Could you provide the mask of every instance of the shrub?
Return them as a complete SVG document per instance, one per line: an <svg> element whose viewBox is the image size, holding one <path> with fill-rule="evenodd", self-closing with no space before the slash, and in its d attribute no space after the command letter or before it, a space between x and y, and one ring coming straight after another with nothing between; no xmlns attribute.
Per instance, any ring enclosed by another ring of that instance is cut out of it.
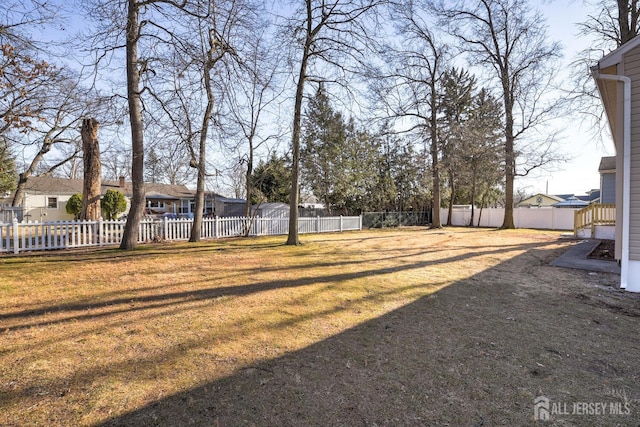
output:
<svg viewBox="0 0 640 427"><path fill-rule="evenodd" d="M116 190L110 189L105 193L101 202L101 208L104 215L108 220L115 220L119 214L124 212L126 209L126 201L124 195L120 192Z"/></svg>
<svg viewBox="0 0 640 427"><path fill-rule="evenodd" d="M67 213L74 216L74 220L78 220L79 217L82 211L83 205L83 198L81 194L77 193L71 196L65 205L65 209Z"/></svg>

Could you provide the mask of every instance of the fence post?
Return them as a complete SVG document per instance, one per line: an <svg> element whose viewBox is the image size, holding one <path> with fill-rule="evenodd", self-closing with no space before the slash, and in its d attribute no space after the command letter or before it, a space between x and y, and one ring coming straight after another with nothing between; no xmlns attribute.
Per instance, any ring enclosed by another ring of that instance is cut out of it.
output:
<svg viewBox="0 0 640 427"><path fill-rule="evenodd" d="M343 217L344 216L340 215L340 232L343 232Z"/></svg>
<svg viewBox="0 0 640 427"><path fill-rule="evenodd" d="M99 246L103 246L104 244L104 237L106 234L103 228L104 228L103 219L102 217L99 217L97 224L98 226L98 235L97 237L99 242Z"/></svg>
<svg viewBox="0 0 640 427"><path fill-rule="evenodd" d="M165 216L163 219L163 236L158 236L164 240L168 240L169 235L168 232L168 226L169 228L168 221L168 217ZM181 237L183 236L178 236Z"/></svg>
<svg viewBox="0 0 640 427"><path fill-rule="evenodd" d="M214 218L214 238L218 238L219 234L219 220L217 215L215 215Z"/></svg>
<svg viewBox="0 0 640 427"><path fill-rule="evenodd" d="M317 215L316 220L316 232L319 233L320 233L321 229L320 231L320 217L321 216Z"/></svg>
<svg viewBox="0 0 640 427"><path fill-rule="evenodd" d="M359 219L359 231L362 231L363 220L363 216L364 215L360 214Z"/></svg>
<svg viewBox="0 0 640 427"><path fill-rule="evenodd" d="M17 218L14 218L13 223L13 238L14 246L13 250L14 254L18 254L19 252L19 231L18 222Z"/></svg>

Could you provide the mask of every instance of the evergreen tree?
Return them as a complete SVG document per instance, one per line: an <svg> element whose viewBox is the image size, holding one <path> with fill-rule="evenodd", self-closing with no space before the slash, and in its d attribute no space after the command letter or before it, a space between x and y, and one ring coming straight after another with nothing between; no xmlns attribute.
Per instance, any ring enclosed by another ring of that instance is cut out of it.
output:
<svg viewBox="0 0 640 427"><path fill-rule="evenodd" d="M161 169L161 160L154 147L150 147L147 153L145 160L145 182L150 183L157 183L163 181L160 175Z"/></svg>
<svg viewBox="0 0 640 427"><path fill-rule="evenodd" d="M319 201L324 202L328 213L356 214L370 208L370 198L377 180L377 165L380 154L381 139L366 130L359 128L354 119L345 120L340 112L336 112L332 107L323 86L321 84L315 97L310 100L305 116L305 123L301 162L301 171L303 182Z"/></svg>
<svg viewBox="0 0 640 427"><path fill-rule="evenodd" d="M438 133L442 139L441 145L443 154L442 164L445 174L449 198L448 208L447 225L451 225L452 209L459 191L458 186L459 182L468 182L466 165L463 161L465 134L469 125L473 99L473 91L475 87L475 78L468 72L463 69L458 69L454 67L445 72L442 81L442 88L441 117L440 122L442 130Z"/></svg>
<svg viewBox="0 0 640 427"><path fill-rule="evenodd" d="M272 154L268 161L260 161L257 167L253 170L251 178L252 190L251 199L251 203L274 202L289 203L290 190L291 186L291 172L287 157L282 157Z"/></svg>
<svg viewBox="0 0 640 427"><path fill-rule="evenodd" d="M473 97L473 104L464 140L463 160L468 170L470 188L468 201L472 208L472 218L476 204L485 207L501 198L504 193L504 171L501 164L501 155L503 148L502 132L503 124L503 115L501 105L498 99L483 88Z"/></svg>
<svg viewBox="0 0 640 427"><path fill-rule="evenodd" d="M503 114L500 102L484 88L477 90L475 78L465 70L453 68L447 71L443 79L440 127L440 134L443 139L441 144L443 148L443 165L445 172L449 209L447 223L451 223L452 208L455 203L471 204L473 213L479 194L484 201L493 200L493 195L500 193L504 174L500 161L500 153L503 148L502 140Z"/></svg>
<svg viewBox="0 0 640 427"><path fill-rule="evenodd" d="M18 176L15 161L6 142L0 140L0 194L4 195L4 193L14 190L16 187Z"/></svg>
<svg viewBox="0 0 640 427"><path fill-rule="evenodd" d="M322 84L320 84L315 96L309 102L305 113L303 143L301 149L301 174L303 183L307 186L316 197L324 203L328 213L331 214L335 200L338 196L335 184L338 179L340 165L343 161L342 157L346 154L343 149L345 148L347 136L347 129L341 114L334 111Z"/></svg>

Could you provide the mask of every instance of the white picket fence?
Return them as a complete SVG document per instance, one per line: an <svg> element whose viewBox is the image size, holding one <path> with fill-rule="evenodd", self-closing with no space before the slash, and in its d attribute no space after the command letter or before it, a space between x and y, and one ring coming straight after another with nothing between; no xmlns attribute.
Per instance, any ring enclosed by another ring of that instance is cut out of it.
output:
<svg viewBox="0 0 640 427"><path fill-rule="evenodd" d="M65 249L120 244L126 221L100 221L63 221L35 223L20 223L16 221L12 223L0 223L0 252L14 252ZM250 236L277 235L288 234L289 218L271 218L217 217L215 218L204 218L201 230L201 239L211 239L244 236L248 227ZM139 227L138 241L142 243L159 239L171 241L187 241L190 236L193 219L173 219L165 218L161 220L142 219ZM298 218L298 233L314 233L362 230L362 217L341 217L328 217Z"/></svg>

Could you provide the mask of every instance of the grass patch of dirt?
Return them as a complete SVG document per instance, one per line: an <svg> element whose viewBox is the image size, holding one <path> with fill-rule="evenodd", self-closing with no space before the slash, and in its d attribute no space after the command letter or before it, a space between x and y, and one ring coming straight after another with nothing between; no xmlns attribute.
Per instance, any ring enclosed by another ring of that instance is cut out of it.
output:
<svg viewBox="0 0 640 427"><path fill-rule="evenodd" d="M640 298L616 289L619 276L552 267L547 264L574 243L548 231L407 228L338 234L304 235L302 247L284 246L285 237L222 240L197 244L155 244L124 253L114 249L0 258L0 426L134 425L261 425L295 426L304 425L395 426L446 425L530 425L533 421L533 401L540 394L572 411L577 403L606 402L606 414L551 414L551 425L638 425L640 418L640 376L637 363L640 352ZM621 408L620 414L611 414L609 408Z"/></svg>

